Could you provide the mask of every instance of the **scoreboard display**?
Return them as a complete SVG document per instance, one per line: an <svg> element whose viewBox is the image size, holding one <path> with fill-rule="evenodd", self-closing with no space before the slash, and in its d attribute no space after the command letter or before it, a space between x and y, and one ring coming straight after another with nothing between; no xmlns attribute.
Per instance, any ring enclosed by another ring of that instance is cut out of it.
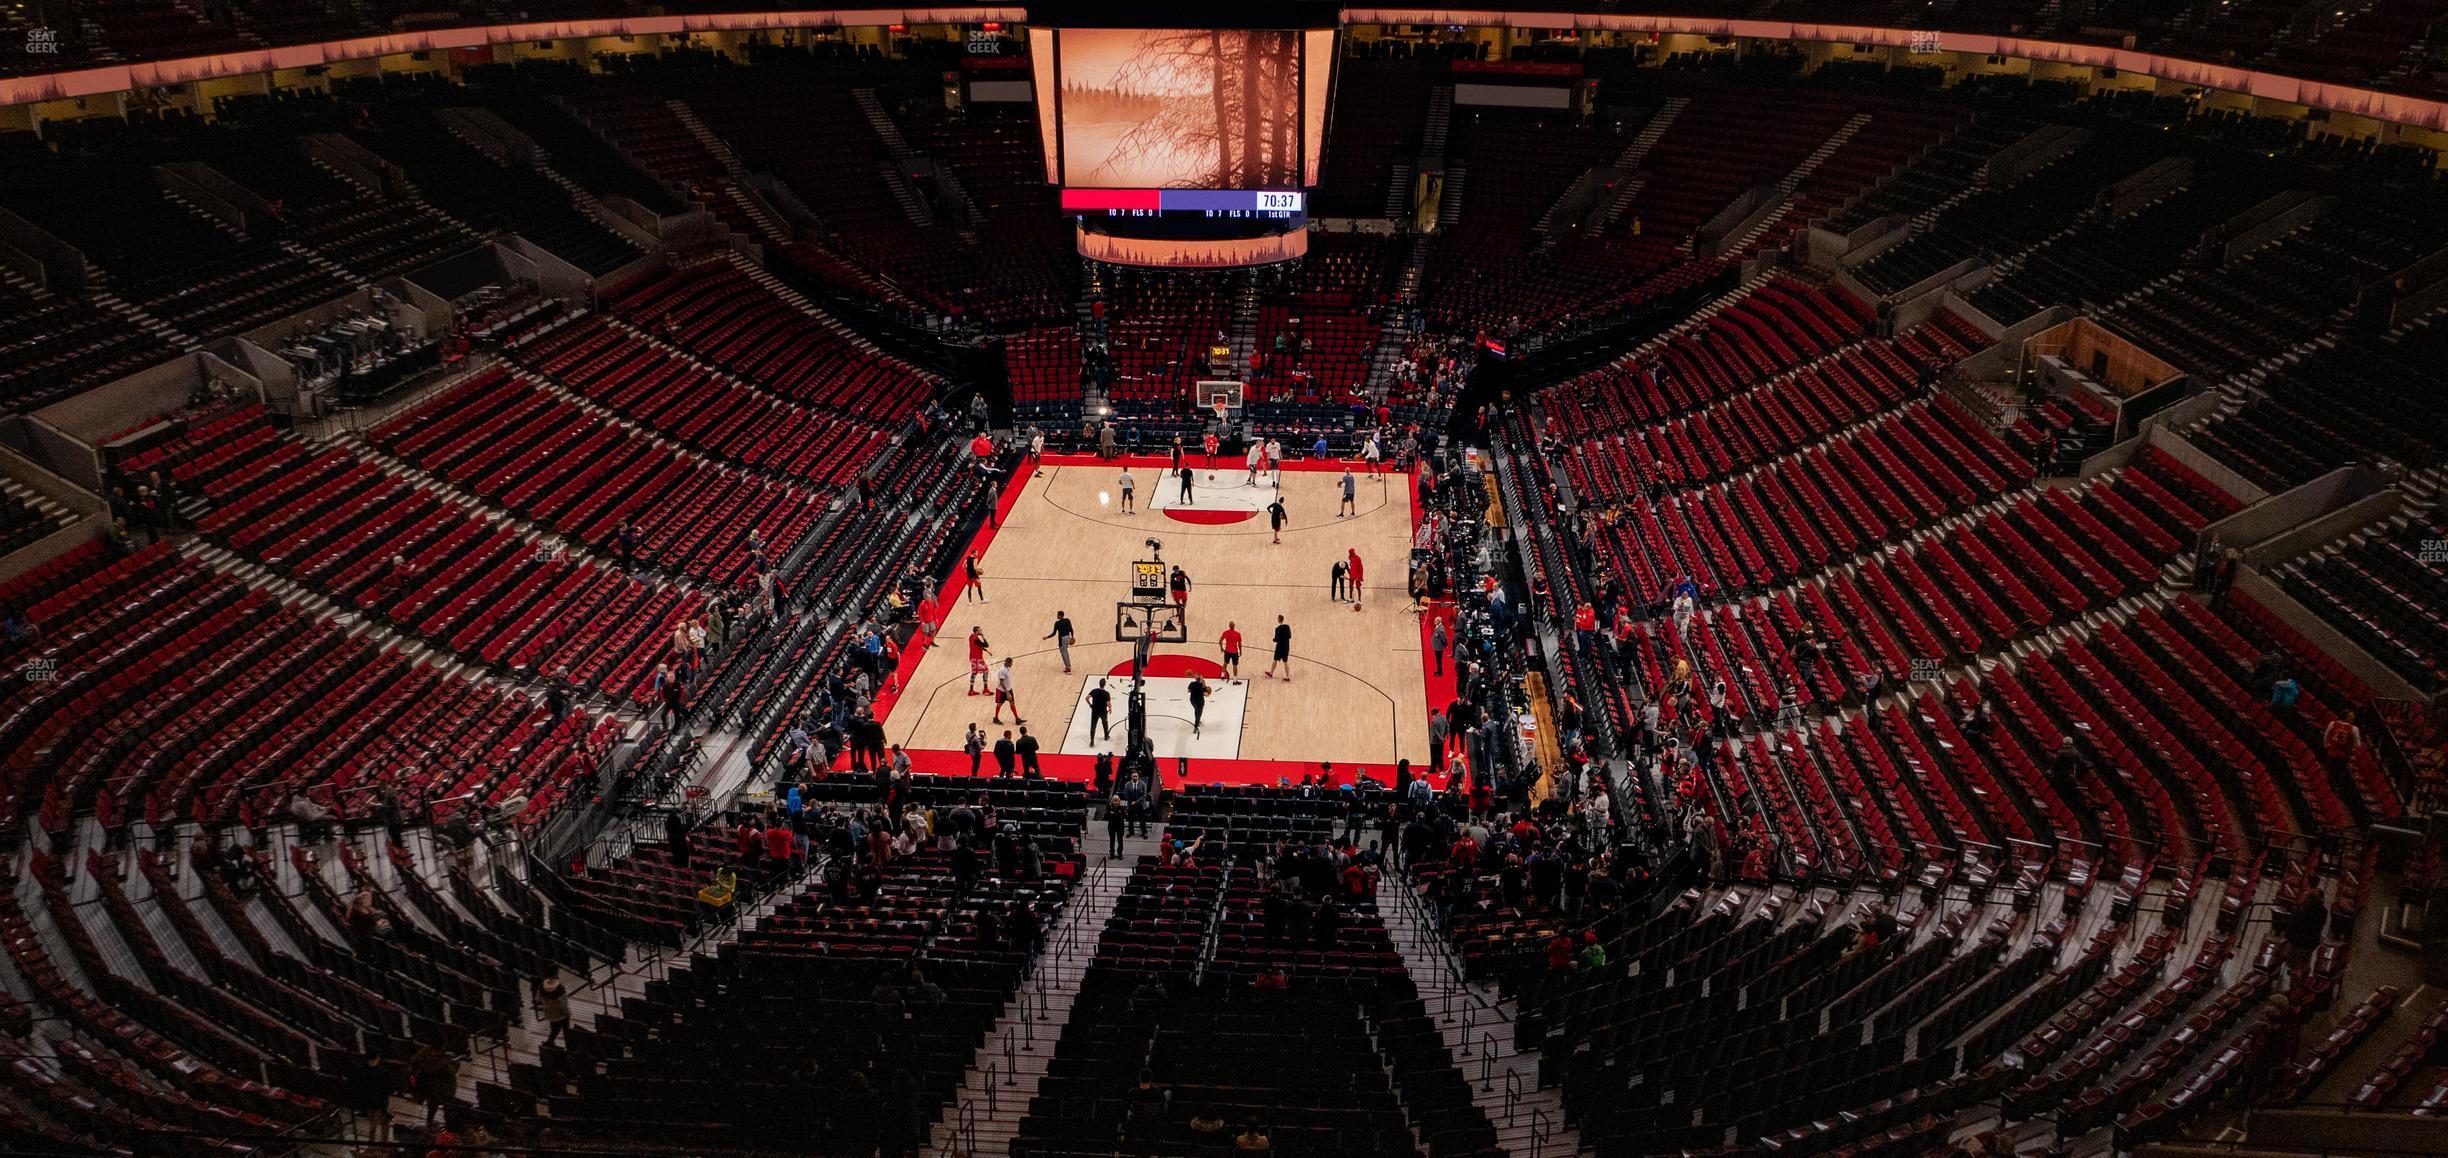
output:
<svg viewBox="0 0 2448 1158"><path fill-rule="evenodd" d="M1058 189L1080 255L1097 263L1155 269L1242 269L1297 260L1308 251L1307 190L1319 185L1342 7L1324 0L1244 0L1229 6L1202 5L1190 26L1171 26L1164 11L1138 0L1067 0L1029 7L1028 58L1047 182Z"/></svg>
<svg viewBox="0 0 2448 1158"><path fill-rule="evenodd" d="M1060 195L1063 212L1077 216L1136 217L1177 216L1233 219L1298 220L1305 214L1305 193L1298 190L1157 189L1065 188Z"/></svg>

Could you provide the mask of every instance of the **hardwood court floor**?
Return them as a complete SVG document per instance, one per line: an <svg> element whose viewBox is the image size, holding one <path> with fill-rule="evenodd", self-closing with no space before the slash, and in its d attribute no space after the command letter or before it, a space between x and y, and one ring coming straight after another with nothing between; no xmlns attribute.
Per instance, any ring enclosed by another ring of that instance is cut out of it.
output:
<svg viewBox="0 0 2448 1158"><path fill-rule="evenodd" d="M966 635L973 625L983 628L995 661L1011 656L1018 702L1049 753L1059 751L1085 683L1129 662L1130 647L1114 639L1115 603L1128 597L1130 563L1149 556L1144 539L1160 539L1165 563L1183 566L1191 578L1187 645L1159 645L1156 653L1218 659L1217 638L1230 620L1244 635L1242 670L1250 691L1236 758L1246 760L1389 764L1399 756L1425 762L1427 704L1419 622L1404 591L1414 508L1409 476L1356 473L1358 515L1337 519L1340 470L1286 470L1280 481L1288 518L1281 545L1271 545L1262 492L1243 488L1244 468L1219 462L1211 488L1201 467L1190 510L1212 520L1234 509L1258 512L1243 522L1193 523L1167 516L1179 483L1160 482L1161 465L1133 466L1140 514L1121 515L1115 466L1063 455L1026 480L981 560L987 602L947 602L940 645L915 666L886 719L888 739L914 750L958 750L969 722L990 723L991 696L967 697ZM1369 586L1362 610L1330 600L1330 566L1353 547L1361 553ZM1264 679L1277 614L1293 628L1291 682ZM1067 611L1076 628L1072 674L1065 675L1049 632L1057 610Z"/></svg>

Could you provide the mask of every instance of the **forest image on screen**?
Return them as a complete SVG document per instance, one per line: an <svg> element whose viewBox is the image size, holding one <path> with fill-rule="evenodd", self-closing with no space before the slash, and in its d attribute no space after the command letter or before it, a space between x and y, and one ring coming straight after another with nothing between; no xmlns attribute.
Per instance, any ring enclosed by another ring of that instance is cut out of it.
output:
<svg viewBox="0 0 2448 1158"><path fill-rule="evenodd" d="M1230 189L1298 186L1301 182L1302 143L1300 34L1273 30L1167 30L1067 29L1060 32L1062 183L1073 187Z"/></svg>

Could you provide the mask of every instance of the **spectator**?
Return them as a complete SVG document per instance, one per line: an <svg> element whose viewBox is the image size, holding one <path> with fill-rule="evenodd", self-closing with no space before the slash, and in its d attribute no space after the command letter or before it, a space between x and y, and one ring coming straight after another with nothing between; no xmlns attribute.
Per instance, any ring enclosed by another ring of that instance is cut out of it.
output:
<svg viewBox="0 0 2448 1158"><path fill-rule="evenodd" d="M444 1106L456 1099L459 1065L458 1060L429 1043L419 1046L407 1065L410 1092L426 1106L425 1125L430 1131Z"/></svg>
<svg viewBox="0 0 2448 1158"><path fill-rule="evenodd" d="M550 1045L562 1040L568 1028L572 1011L558 975L544 977L538 985L534 1001L536 1014L546 1027L546 1033L540 1045Z"/></svg>
<svg viewBox="0 0 2448 1158"><path fill-rule="evenodd" d="M2295 707L2300 696L2300 686L2292 676L2283 676L2270 686L2269 705L2273 710L2291 710Z"/></svg>
<svg viewBox="0 0 2448 1158"><path fill-rule="evenodd" d="M998 777L1007 779L1014 776L1018 750L1011 730L1005 729L993 748L994 758L998 767Z"/></svg>
<svg viewBox="0 0 2448 1158"><path fill-rule="evenodd" d="M363 1058L350 1067L345 1077L343 1104L352 1113L357 1129L351 1134L365 1141L379 1145L389 1143L392 1135L392 1111L390 1103L397 1086L397 1079L392 1066L384 1057L378 1045L367 1049Z"/></svg>

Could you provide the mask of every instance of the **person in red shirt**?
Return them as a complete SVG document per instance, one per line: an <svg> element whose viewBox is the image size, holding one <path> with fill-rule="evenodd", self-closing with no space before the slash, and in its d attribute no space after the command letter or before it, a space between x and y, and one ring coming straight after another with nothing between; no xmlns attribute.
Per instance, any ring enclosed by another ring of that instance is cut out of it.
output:
<svg viewBox="0 0 2448 1158"><path fill-rule="evenodd" d="M1222 667L1228 677L1237 679L1243 638L1235 623L1228 621L1227 627L1222 633L1219 640L1222 652Z"/></svg>
<svg viewBox="0 0 2448 1158"><path fill-rule="evenodd" d="M1220 444L1220 440L1216 434L1210 431L1202 439L1203 450L1205 455L1207 468L1213 469Z"/></svg>
<svg viewBox="0 0 2448 1158"><path fill-rule="evenodd" d="M970 449L980 466L990 466L994 457L995 449L992 438L983 432L971 439Z"/></svg>
<svg viewBox="0 0 2448 1158"><path fill-rule="evenodd" d="M1347 580L1349 584L1354 612L1360 611L1362 598L1362 561L1355 548L1347 548Z"/></svg>
<svg viewBox="0 0 2448 1158"><path fill-rule="evenodd" d="M2335 717L2323 728L2322 737L2324 751L2333 760L2344 761L2356 752L2361 744L2361 734L2357 726L2343 717Z"/></svg>
<svg viewBox="0 0 2448 1158"><path fill-rule="evenodd" d="M1591 603L1584 601L1579 604L1574 613L1574 626L1580 646L1587 649L1595 646L1597 619L1595 610Z"/></svg>
<svg viewBox="0 0 2448 1158"><path fill-rule="evenodd" d="M922 596L918 607L919 635L923 637L925 647L931 649L938 645L935 638L940 619L939 610L932 594Z"/></svg>
<svg viewBox="0 0 2448 1158"><path fill-rule="evenodd" d="M987 658L989 647L980 627L974 626L967 639L970 674L967 694L973 696L984 693L988 680Z"/></svg>
<svg viewBox="0 0 2448 1158"><path fill-rule="evenodd" d="M973 550L965 556L963 563L964 587L965 596L982 603L989 601L983 592L982 581L982 568L977 554Z"/></svg>
<svg viewBox="0 0 2448 1158"><path fill-rule="evenodd" d="M1480 847L1476 840L1466 834L1454 841L1450 851L1451 859L1457 868L1467 871L1476 864Z"/></svg>
<svg viewBox="0 0 2448 1158"><path fill-rule="evenodd" d="M765 852L775 872L785 871L791 863L795 849L795 839L791 828L781 824L777 824L764 831Z"/></svg>

